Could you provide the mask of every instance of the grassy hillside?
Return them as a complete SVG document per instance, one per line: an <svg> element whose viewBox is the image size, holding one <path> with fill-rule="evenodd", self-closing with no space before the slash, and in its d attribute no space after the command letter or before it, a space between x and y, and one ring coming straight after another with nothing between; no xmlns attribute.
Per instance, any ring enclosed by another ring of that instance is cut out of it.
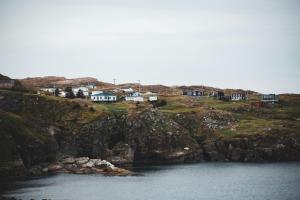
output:
<svg viewBox="0 0 300 200"><path fill-rule="evenodd" d="M258 107L254 104L259 100L259 96L255 95L250 96L249 100L236 102L228 101L221 101L211 97L203 97L199 98L195 97L179 96L160 96L160 100L166 101L166 105L157 108L164 114L172 118L179 114L190 116L196 120L194 126L202 127L207 126L214 132L227 137L242 134L298 134L300 129L300 95L292 95L286 94L279 97L280 101L275 104L268 104ZM43 96L4 90L1 92L13 99L18 100L23 104L23 109L15 112L28 122L39 120L51 122L55 122L63 126L70 125L70 121L75 125L89 123L103 116L118 113L134 114L152 106L149 102L139 104L127 102L107 103L94 103L88 100L82 99L68 99L50 96Z"/></svg>
<svg viewBox="0 0 300 200"><path fill-rule="evenodd" d="M246 101L235 102L229 101L229 102L217 100L211 97L203 97L199 98L179 96L173 97L163 97L161 98L167 101L167 105L159 108L163 113L170 114L179 114L177 113L185 114L189 113L198 116L204 116L212 112L226 113L234 118L235 123L233 123L225 128L221 128L218 132L226 136L233 136L239 134L287 134L291 133L295 134L299 134L300 126L300 95L280 95L280 101L275 104L267 104L261 107L256 106L253 104L259 100L259 96L253 95Z"/></svg>

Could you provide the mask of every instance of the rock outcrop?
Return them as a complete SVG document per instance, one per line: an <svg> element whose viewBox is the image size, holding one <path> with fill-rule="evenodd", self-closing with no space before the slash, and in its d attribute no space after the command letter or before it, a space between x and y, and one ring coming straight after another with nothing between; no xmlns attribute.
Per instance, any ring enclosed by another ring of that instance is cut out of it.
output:
<svg viewBox="0 0 300 200"><path fill-rule="evenodd" d="M50 173L63 173L86 174L99 174L110 175L121 176L132 175L132 172L129 171L115 166L109 162L105 160L97 159L91 159L87 157L80 157L78 158L68 157L57 162L46 165L45 164L33 166L29 169L29 172L31 176L38 176L47 175Z"/></svg>
<svg viewBox="0 0 300 200"><path fill-rule="evenodd" d="M252 135L250 136L241 136L232 138L220 139L216 140L204 145L203 147L206 158L206 160L213 161L229 161L252 162L292 161L300 161L300 140L293 139L292 136L276 136L272 135L258 136Z"/></svg>

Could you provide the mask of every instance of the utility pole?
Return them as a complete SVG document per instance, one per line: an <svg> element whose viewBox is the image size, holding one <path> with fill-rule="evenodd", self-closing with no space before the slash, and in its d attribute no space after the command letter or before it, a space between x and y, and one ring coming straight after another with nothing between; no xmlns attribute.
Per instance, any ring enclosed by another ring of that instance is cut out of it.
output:
<svg viewBox="0 0 300 200"><path fill-rule="evenodd" d="M116 85L116 78L113 79L114 85Z"/></svg>
<svg viewBox="0 0 300 200"><path fill-rule="evenodd" d="M54 86L54 91L52 93L53 96L55 96L55 92L56 88L55 82L54 84L53 88Z"/></svg>
<svg viewBox="0 0 300 200"><path fill-rule="evenodd" d="M140 94L140 90L141 82L142 81L138 80L139 84L139 92Z"/></svg>

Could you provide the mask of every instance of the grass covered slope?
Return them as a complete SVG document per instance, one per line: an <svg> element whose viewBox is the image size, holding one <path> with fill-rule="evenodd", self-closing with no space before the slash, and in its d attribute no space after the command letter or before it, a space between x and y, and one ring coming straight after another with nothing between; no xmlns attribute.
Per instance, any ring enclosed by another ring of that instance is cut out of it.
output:
<svg viewBox="0 0 300 200"><path fill-rule="evenodd" d="M300 129L300 95L292 95L287 94L279 96L280 99L279 103L273 104L268 104L258 107L255 103L259 100L259 96L251 96L249 101L234 102L230 101L229 102L217 100L213 98L209 97L196 98L192 97L164 97L163 99L167 101L167 105L158 109L169 115L179 114L192 115L196 118L202 118L202 121L210 122L212 128L214 123L220 122L220 126L212 129L220 129L217 132L223 136L229 137L243 134L290 134L300 135L299 131ZM212 119L208 119L210 115L215 115ZM222 126L222 121L228 124Z"/></svg>

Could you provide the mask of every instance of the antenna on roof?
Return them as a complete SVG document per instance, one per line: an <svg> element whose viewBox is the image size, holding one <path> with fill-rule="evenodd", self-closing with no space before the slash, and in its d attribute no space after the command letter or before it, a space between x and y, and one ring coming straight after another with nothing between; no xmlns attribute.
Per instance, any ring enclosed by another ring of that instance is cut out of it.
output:
<svg viewBox="0 0 300 200"><path fill-rule="evenodd" d="M113 78L114 84L115 86L116 84L116 78Z"/></svg>

